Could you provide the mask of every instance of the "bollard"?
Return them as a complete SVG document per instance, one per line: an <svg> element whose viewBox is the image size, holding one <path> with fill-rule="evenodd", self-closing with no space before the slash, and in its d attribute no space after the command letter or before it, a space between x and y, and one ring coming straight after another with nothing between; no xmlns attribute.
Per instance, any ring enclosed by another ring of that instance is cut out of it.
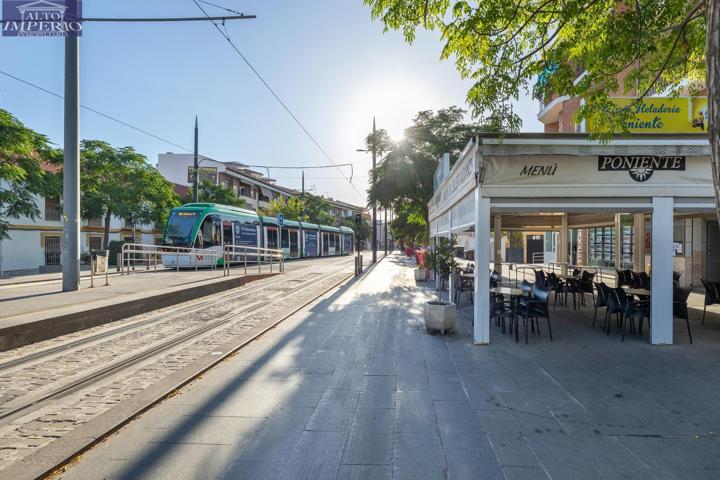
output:
<svg viewBox="0 0 720 480"><path fill-rule="evenodd" d="M270 261L269 259L270 265L270 273L273 273L273 259L274 255L272 253L270 256Z"/></svg>
<svg viewBox="0 0 720 480"><path fill-rule="evenodd" d="M90 288L94 288L94 272L95 268L94 265L95 261L94 254L91 254L90 263L90 278L91 282L90 283Z"/></svg>
<svg viewBox="0 0 720 480"><path fill-rule="evenodd" d="M122 253L118 252L116 255L116 271L121 273L122 275Z"/></svg>
<svg viewBox="0 0 720 480"><path fill-rule="evenodd" d="M243 252L244 258L244 275L247 276L247 251L248 250L244 249L244 254Z"/></svg>

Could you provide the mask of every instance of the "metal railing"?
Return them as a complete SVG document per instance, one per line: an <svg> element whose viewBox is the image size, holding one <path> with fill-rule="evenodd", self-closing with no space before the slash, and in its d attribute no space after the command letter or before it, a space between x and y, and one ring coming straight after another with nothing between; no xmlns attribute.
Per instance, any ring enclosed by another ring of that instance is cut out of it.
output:
<svg viewBox="0 0 720 480"><path fill-rule="evenodd" d="M532 255L532 263L535 264L543 264L544 262L544 252L533 252Z"/></svg>
<svg viewBox="0 0 720 480"><path fill-rule="evenodd" d="M123 274L129 274L131 269L135 269L139 265L146 267L146 270L152 269L157 272L157 265L163 265L162 256L172 256L176 257L175 265L177 272L181 268L180 259L187 257L188 261L187 265L183 265L183 268L196 268L206 266L216 269L217 259L222 258L222 253L187 247L177 247L127 243L122 246L120 258L120 269ZM213 259L211 266L200 263L204 261L205 257L209 257Z"/></svg>
<svg viewBox="0 0 720 480"><path fill-rule="evenodd" d="M232 264L242 264L244 268L244 274L247 275L248 267L248 261L257 263L258 273L262 273L263 262L269 263L270 269L270 273L273 273L273 260L275 259L278 265L280 274L284 272L284 253L282 249L272 249L255 247L238 245L225 245L223 249L223 275L226 276L230 275L230 268Z"/></svg>

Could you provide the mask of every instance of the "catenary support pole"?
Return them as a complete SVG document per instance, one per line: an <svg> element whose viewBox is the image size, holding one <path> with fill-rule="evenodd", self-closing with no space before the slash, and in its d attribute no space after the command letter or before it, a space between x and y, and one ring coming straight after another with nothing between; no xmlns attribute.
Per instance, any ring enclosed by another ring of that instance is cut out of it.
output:
<svg viewBox="0 0 720 480"><path fill-rule="evenodd" d="M377 215L376 202L373 198L372 205L372 219L373 223L372 228L372 259L373 263L377 263ZM373 187L375 186L376 178L376 124L374 116L373 118L372 141L372 177Z"/></svg>
<svg viewBox="0 0 720 480"><path fill-rule="evenodd" d="M614 239L614 246L615 258L614 256L615 268L618 270L622 270L622 227L621 223L622 215L618 213L619 214L615 214L614 223L615 236Z"/></svg>
<svg viewBox="0 0 720 480"><path fill-rule="evenodd" d="M634 230L633 247L634 269L637 272L645 272L645 213L636 213L634 216Z"/></svg>
<svg viewBox="0 0 720 480"><path fill-rule="evenodd" d="M568 221L567 213L563 213L561 217L561 225L556 248L557 256L556 262L559 263L561 274L567 274L568 256Z"/></svg>
<svg viewBox="0 0 720 480"><path fill-rule="evenodd" d="M64 153L63 176L63 229L62 268L63 274L62 285L63 291L75 291L79 289L80 281L80 167L79 130L79 37L70 35L65 38L65 88L64 111Z"/></svg>
<svg viewBox="0 0 720 480"><path fill-rule="evenodd" d="M673 197L653 197L651 262L652 266L651 299L651 322L650 333L651 343L655 345L667 345L673 343L673 269L672 265L673 255Z"/></svg>
<svg viewBox="0 0 720 480"><path fill-rule="evenodd" d="M199 175L198 140L198 119L197 114L195 119L194 136L194 149L193 164L194 168L193 172L193 182L194 202L197 203L199 202Z"/></svg>

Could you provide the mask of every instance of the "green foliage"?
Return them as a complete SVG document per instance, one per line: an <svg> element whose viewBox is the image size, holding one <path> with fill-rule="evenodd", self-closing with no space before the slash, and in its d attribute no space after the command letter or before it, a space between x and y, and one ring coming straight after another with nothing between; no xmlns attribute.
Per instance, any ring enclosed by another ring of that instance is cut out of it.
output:
<svg viewBox="0 0 720 480"><path fill-rule="evenodd" d="M109 237L109 222L112 215L131 220L139 224L162 223L171 209L179 204L179 200L171 184L164 179L154 168L147 163L145 157L130 147L116 148L106 142L97 140L83 140L81 144L81 214L84 219L105 218L104 244L107 248Z"/></svg>
<svg viewBox="0 0 720 480"><path fill-rule="evenodd" d="M457 263L454 256L456 245L455 237L451 238L439 237L435 247L427 252L427 259L428 267L441 277L443 282L447 280L454 269L458 267Z"/></svg>
<svg viewBox="0 0 720 480"><path fill-rule="evenodd" d="M214 203L238 207L245 207L245 200L238 197L232 189L220 184L217 185L208 181L202 181L199 186L199 202L208 203ZM194 190L191 186L186 195L182 197L182 203L194 203Z"/></svg>
<svg viewBox="0 0 720 480"><path fill-rule="evenodd" d="M302 199L295 197L286 198L284 197L279 197L272 200L268 206L261 214L273 217L277 217L279 213L283 213L286 220L291 220L300 221L304 220L304 212L305 204Z"/></svg>
<svg viewBox="0 0 720 480"><path fill-rule="evenodd" d="M308 222L318 224L334 226L336 223L336 219L330 212L330 204L328 203L321 197L306 193L304 197L305 209L305 215Z"/></svg>
<svg viewBox="0 0 720 480"><path fill-rule="evenodd" d="M428 234L427 223L425 219L423 211L419 207L406 202L396 205L395 216L389 227L393 237L406 243L415 243L419 244L426 243Z"/></svg>
<svg viewBox="0 0 720 480"><path fill-rule="evenodd" d="M439 0L363 0L370 7L372 16L381 20L387 29L403 30L406 41L413 42L417 28L440 31L444 45L442 59L453 59L460 75L474 82L468 93L474 114L494 128L510 131L518 130L521 122L511 107L521 92L533 92L536 97L546 99L552 94L580 97L586 100L577 113L576 121L589 120L600 135L626 131L625 122L632 113L633 105L618 109L607 98L614 95L641 96L654 92L680 93L690 83L691 94L705 80L707 59L706 32L709 0L681 0L620 2L616 0L567 0L560 3L553 0L485 0L478 2ZM618 73L629 72L623 87L619 93ZM581 70L585 74L577 80Z"/></svg>
<svg viewBox="0 0 720 480"><path fill-rule="evenodd" d="M359 229L355 224L355 219L351 217L349 218L345 218L340 225L351 228L355 233L357 240L362 241L368 240L371 236L371 226L369 221L365 218L361 218L361 223Z"/></svg>
<svg viewBox="0 0 720 480"><path fill-rule="evenodd" d="M43 164L58 164L61 160L61 153L51 147L46 137L26 127L8 112L0 108L0 240L8 237L9 219L26 216L34 220L39 214L35 195L52 197L61 194L61 183L58 176L43 169Z"/></svg>
<svg viewBox="0 0 720 480"><path fill-rule="evenodd" d="M428 222L427 215L427 205L433 194L433 180L439 159L445 153L449 153L452 159L457 158L473 134L485 129L481 124L465 122L465 111L458 107L451 107L435 111L421 111L414 118L411 126L405 130L405 137L402 142L391 145L383 142L383 151L386 155L371 174L376 178L368 191L370 203L374 200L383 208L393 207L399 214L392 226L394 238L408 240L417 238L419 228L426 230Z"/></svg>

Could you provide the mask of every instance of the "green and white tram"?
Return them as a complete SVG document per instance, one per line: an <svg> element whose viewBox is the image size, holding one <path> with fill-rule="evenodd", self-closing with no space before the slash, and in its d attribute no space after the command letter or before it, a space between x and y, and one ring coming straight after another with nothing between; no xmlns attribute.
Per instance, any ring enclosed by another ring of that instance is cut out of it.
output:
<svg viewBox="0 0 720 480"><path fill-rule="evenodd" d="M276 218L259 215L253 211L236 207L210 203L190 203L172 210L164 231L163 246L192 248L200 252L193 256L169 254L163 255L163 264L169 267L186 267L222 265L223 245L231 245L282 249L286 259L352 254L355 242L353 230L347 227L334 227L287 220L279 228Z"/></svg>

